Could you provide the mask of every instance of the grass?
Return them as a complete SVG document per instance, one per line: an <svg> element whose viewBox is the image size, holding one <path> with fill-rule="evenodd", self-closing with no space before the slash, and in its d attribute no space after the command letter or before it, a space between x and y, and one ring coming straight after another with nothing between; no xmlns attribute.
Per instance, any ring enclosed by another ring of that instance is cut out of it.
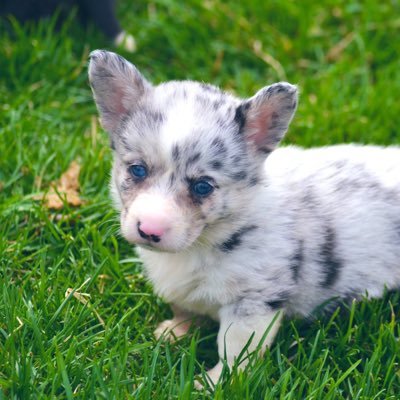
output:
<svg viewBox="0 0 400 400"><path fill-rule="evenodd" d="M156 342L151 334L156 324L170 314L168 306L154 296L132 248L119 237L117 220L108 198L108 178L111 156L106 135L96 123L96 112L87 83L86 64L90 49L107 47L104 38L91 27L84 31L71 20L55 33L51 21L24 28L13 22L12 34L0 21L0 398L15 399L41 398L236 399L398 399L400 391L399 294L388 294L385 299L353 304L349 309L311 322L297 320L285 322L274 345L262 360L254 360L251 368L242 373L236 371L212 392L193 390L193 377L216 363L216 326L210 326L172 345ZM136 36L140 48L134 56L120 52L134 62L148 78L156 82L169 79L195 79L215 83L242 96L249 96L266 84L283 79L299 84L301 91L300 107L285 142L308 146L347 142L400 144L400 45L400 3L396 1L276 1L251 0L246 2L156 0L148 2L120 0L118 10L122 24ZM34 195L47 188L76 158L83 164L80 179L83 206L52 212L33 199ZM89 304L83 304L79 293L90 294Z"/></svg>

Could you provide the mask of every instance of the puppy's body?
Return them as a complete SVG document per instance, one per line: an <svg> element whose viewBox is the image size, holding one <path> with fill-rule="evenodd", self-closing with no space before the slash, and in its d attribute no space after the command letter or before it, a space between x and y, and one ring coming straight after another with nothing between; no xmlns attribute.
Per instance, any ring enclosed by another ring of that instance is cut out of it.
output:
<svg viewBox="0 0 400 400"><path fill-rule="evenodd" d="M337 297L351 299L367 294L371 297L381 296L385 288L400 288L400 149L345 145L308 150L291 147L276 149L265 162L265 178L255 189L247 207L239 217L240 221L225 238L225 243L239 232L238 240L227 249L221 241L216 247L198 243L181 253L171 254L141 249L140 253L156 292L166 300L194 313L205 314L218 320L218 310L224 305L241 301L247 297L262 307L271 302L274 308L285 308L285 313L308 315L320 304ZM247 227L251 228L240 234Z"/></svg>
<svg viewBox="0 0 400 400"><path fill-rule="evenodd" d="M279 83L263 89L250 99L239 100L211 86L192 82L171 82L154 87L130 64L115 54L99 51L92 53L89 76L104 127L110 132L115 158L112 181L114 199L121 212L121 230L126 239L138 245L144 265L157 293L172 305L177 316L161 325L158 333L167 328L179 335L186 331L175 327L193 313L210 316L220 322L218 345L221 358L226 354L228 365L232 364L254 333L254 338L248 350L255 349L269 325L274 321L262 346L271 344L283 314L309 315L317 306L333 298L357 298L363 295L380 296L385 288L400 287L400 149L350 145L307 150L291 147L274 150L287 129L297 104L297 89L288 83ZM221 362L210 373L210 379L217 380L222 368Z"/></svg>

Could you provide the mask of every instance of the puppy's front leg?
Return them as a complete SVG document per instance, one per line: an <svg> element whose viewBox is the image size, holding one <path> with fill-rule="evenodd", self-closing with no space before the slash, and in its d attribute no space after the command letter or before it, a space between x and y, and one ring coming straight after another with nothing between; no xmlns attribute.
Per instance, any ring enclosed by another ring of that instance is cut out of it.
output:
<svg viewBox="0 0 400 400"><path fill-rule="evenodd" d="M162 336L169 341L172 342L187 334L187 333L194 322L194 315L186 311L175 305L170 305L174 315L172 319L161 322L153 333L158 340Z"/></svg>
<svg viewBox="0 0 400 400"><path fill-rule="evenodd" d="M244 368L248 361L246 355L254 351L260 346L260 354L263 354L267 346L271 345L279 328L283 314L283 310L274 310L263 305L247 304L243 302L225 306L220 310L220 327L217 340L219 357L222 359L226 356L226 361L229 368L231 368L236 360L252 337L244 355L244 360L240 363L239 367ZM223 367L223 362L219 361L215 367L208 371L208 376L213 384L217 382L221 374ZM259 342L264 338L263 343Z"/></svg>

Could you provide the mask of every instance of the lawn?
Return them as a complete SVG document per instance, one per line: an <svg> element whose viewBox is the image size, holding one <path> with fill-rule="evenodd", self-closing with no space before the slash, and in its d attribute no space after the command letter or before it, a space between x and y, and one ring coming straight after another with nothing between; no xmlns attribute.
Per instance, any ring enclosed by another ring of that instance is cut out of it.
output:
<svg viewBox="0 0 400 400"><path fill-rule="evenodd" d="M285 321L274 345L263 359L255 360L248 370L225 375L225 380L212 391L195 391L192 378L216 363L216 327L212 324L171 345L155 341L152 332L158 323L170 314L169 307L153 294L132 248L119 236L117 215L113 212L108 193L109 171L112 157L107 136L98 125L96 111L87 82L87 60L90 49L107 48L107 41L92 27L83 30L71 19L57 32L49 21L33 26L21 27L14 23L11 34L0 21L0 399L60 398L155 399L398 399L400 395L400 294L388 294L383 300L365 301L312 321ZM287 1L158 0L147 2L120 0L118 10L121 22L136 37L139 48L136 54L121 53L137 65L147 78L155 82L173 79L194 79L214 83L241 96L249 96L263 86L283 79L298 84L301 92L300 105L285 142L308 147L345 142L400 144L400 1L353 0ZM76 207L65 205L62 210L52 211L35 198L61 176L74 159L82 165L79 181L83 205Z"/></svg>

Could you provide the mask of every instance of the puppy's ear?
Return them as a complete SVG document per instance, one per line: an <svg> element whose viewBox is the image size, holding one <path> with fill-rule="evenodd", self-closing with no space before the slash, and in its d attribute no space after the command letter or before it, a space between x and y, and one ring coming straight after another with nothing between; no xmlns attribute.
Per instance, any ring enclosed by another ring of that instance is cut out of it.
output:
<svg viewBox="0 0 400 400"><path fill-rule="evenodd" d="M241 103L236 110L235 120L239 125L240 132L244 135L247 142L260 153L268 154L275 149L284 136L296 110L298 97L297 87L285 82L280 82L264 88L259 91L251 98Z"/></svg>
<svg viewBox="0 0 400 400"><path fill-rule="evenodd" d="M102 125L108 132L113 133L117 130L120 123L129 112L134 109L141 97L151 88L151 84L140 74L136 67L120 56L111 52L101 50L97 50L90 53L89 72L89 80L97 107L99 111Z"/></svg>

